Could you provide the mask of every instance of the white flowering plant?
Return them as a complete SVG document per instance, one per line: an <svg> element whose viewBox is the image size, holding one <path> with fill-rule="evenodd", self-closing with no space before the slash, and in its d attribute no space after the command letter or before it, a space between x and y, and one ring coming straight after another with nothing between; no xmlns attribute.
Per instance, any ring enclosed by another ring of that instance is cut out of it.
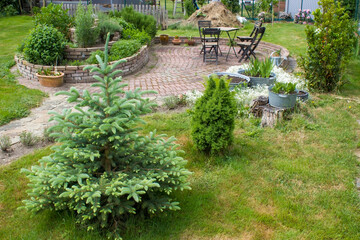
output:
<svg viewBox="0 0 360 240"><path fill-rule="evenodd" d="M251 101L261 96L268 97L268 86L264 85L258 85L253 87L238 87L234 89L235 93L235 97L240 112L243 114L243 111L248 111ZM283 69L279 67L275 66L274 67L272 72L276 74L276 81L284 83L295 83L298 89L307 90L306 83L305 79L298 77L293 74L287 72ZM193 106L196 100L201 96L202 96L202 92L195 90L185 93L186 98L186 102L188 106ZM245 70L249 68L249 64L241 64L243 65L232 66L228 68L225 72L232 73L238 73L239 70L245 69Z"/></svg>

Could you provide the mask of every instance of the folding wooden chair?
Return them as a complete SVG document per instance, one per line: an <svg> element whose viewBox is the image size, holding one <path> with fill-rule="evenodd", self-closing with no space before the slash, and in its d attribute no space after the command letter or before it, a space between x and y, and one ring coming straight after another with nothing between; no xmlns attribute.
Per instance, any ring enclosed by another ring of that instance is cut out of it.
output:
<svg viewBox="0 0 360 240"><path fill-rule="evenodd" d="M237 40L238 39L242 42L244 42L251 41L255 35L257 30L261 27L262 27L262 22L260 21L256 21L254 25L254 27L250 35L248 36L237 36Z"/></svg>
<svg viewBox="0 0 360 240"><path fill-rule="evenodd" d="M204 53L203 57L203 61L206 62L206 60L216 60L216 64L218 64L219 43L220 32L221 32L219 28L203 28L202 31L202 50ZM211 41L207 41L206 39L211 37L212 39Z"/></svg>
<svg viewBox="0 0 360 240"><path fill-rule="evenodd" d="M246 42L242 42L237 44L240 48L239 53L243 52L242 53L240 57L239 62L240 62L245 59L245 61L249 59L251 55L255 57L253 58L256 58L255 50L260 42L265 32L266 28L264 27L259 27L251 41Z"/></svg>

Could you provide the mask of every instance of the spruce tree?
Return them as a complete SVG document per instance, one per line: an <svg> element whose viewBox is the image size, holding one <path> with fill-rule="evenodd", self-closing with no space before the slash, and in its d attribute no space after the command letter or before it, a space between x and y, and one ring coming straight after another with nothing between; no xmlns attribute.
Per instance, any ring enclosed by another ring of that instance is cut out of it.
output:
<svg viewBox="0 0 360 240"><path fill-rule="evenodd" d="M174 144L175 138L171 137L166 139L164 135L157 136L154 131L147 136L139 135L139 125L144 123L139 116L150 112L151 102L141 96L149 91L124 91L121 77L115 78L121 71L115 69L122 61L118 61L112 65L108 65L108 36L104 53L104 60L96 56L100 66L89 66L85 68L98 74L93 77L98 81L91 86L100 89L92 94L85 89L81 95L76 88L71 88L69 92L60 92L58 94L68 95L68 102L76 102L75 111L68 109L61 114L54 112L52 118L58 124L49 129L60 144L53 147L54 153L39 160L40 165L34 166L29 170L23 170L30 180L28 194L31 198L24 201L26 209L36 212L46 209L73 211L77 216L78 222L86 226L89 231L95 228L104 228L108 230L110 237L116 237L120 238L118 225L121 221L125 221L130 214L136 214L143 210L148 214L153 214L167 210L179 210L179 203L171 199L170 194L175 190L190 189L187 178L190 173L185 167L187 161L178 156L178 146Z"/></svg>

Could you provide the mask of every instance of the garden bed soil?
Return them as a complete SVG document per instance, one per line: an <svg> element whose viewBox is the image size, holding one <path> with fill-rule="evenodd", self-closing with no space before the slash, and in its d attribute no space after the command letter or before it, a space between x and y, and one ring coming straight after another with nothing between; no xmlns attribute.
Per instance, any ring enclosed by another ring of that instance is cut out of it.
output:
<svg viewBox="0 0 360 240"><path fill-rule="evenodd" d="M41 142L33 146L29 147L27 147L23 145L19 142L12 145L11 148L8 152L5 152L0 150L0 167L6 165L7 165L16 160L28 154L32 153L36 150L42 148L43 148L53 143L50 143L41 141Z"/></svg>
<svg viewBox="0 0 360 240"><path fill-rule="evenodd" d="M197 26L199 20L207 20L211 21L211 26L214 27L232 27L241 26L240 22L237 20L236 15L226 8L224 4L220 2L211 2L211 3L204 6L192 14L185 23L189 24L193 24ZM196 15L200 12L206 15L204 16L206 17Z"/></svg>

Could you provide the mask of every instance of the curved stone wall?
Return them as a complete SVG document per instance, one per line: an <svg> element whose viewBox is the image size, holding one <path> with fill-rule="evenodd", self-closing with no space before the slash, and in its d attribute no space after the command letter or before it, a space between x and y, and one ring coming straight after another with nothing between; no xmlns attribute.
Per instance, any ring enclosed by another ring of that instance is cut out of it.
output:
<svg viewBox="0 0 360 240"><path fill-rule="evenodd" d="M289 52L285 47L271 43L267 42L261 41L259 45L258 46L256 51L259 51L270 55L272 52L277 51L281 49L281 56L287 58L288 58L290 53ZM220 45L226 45L227 42L228 44L229 39L227 38L220 38ZM197 44L201 44L201 40L200 37L192 37L195 41ZM160 43L160 39L159 37L155 37L153 40L154 43ZM188 38L186 37L178 37L182 40L182 44L184 44L184 41ZM175 38L170 36L169 37L169 43L167 44L172 44L171 41Z"/></svg>
<svg viewBox="0 0 360 240"><path fill-rule="evenodd" d="M143 46L135 55L125 58L126 62L120 64L115 68L124 71L119 75L124 76L131 74L140 70L144 66L148 63L149 59L149 51L147 46ZM96 74L88 71L83 71L83 68L88 65L82 65L80 66L57 66L57 70L65 73L64 78L64 82L69 83L83 83L94 82L96 81L92 76ZM47 66L32 64L28 62L19 56L15 56L15 60L17 64L17 67L20 73L29 80L38 81L38 79L36 76L37 71L42 68L47 68L54 69L54 66Z"/></svg>

